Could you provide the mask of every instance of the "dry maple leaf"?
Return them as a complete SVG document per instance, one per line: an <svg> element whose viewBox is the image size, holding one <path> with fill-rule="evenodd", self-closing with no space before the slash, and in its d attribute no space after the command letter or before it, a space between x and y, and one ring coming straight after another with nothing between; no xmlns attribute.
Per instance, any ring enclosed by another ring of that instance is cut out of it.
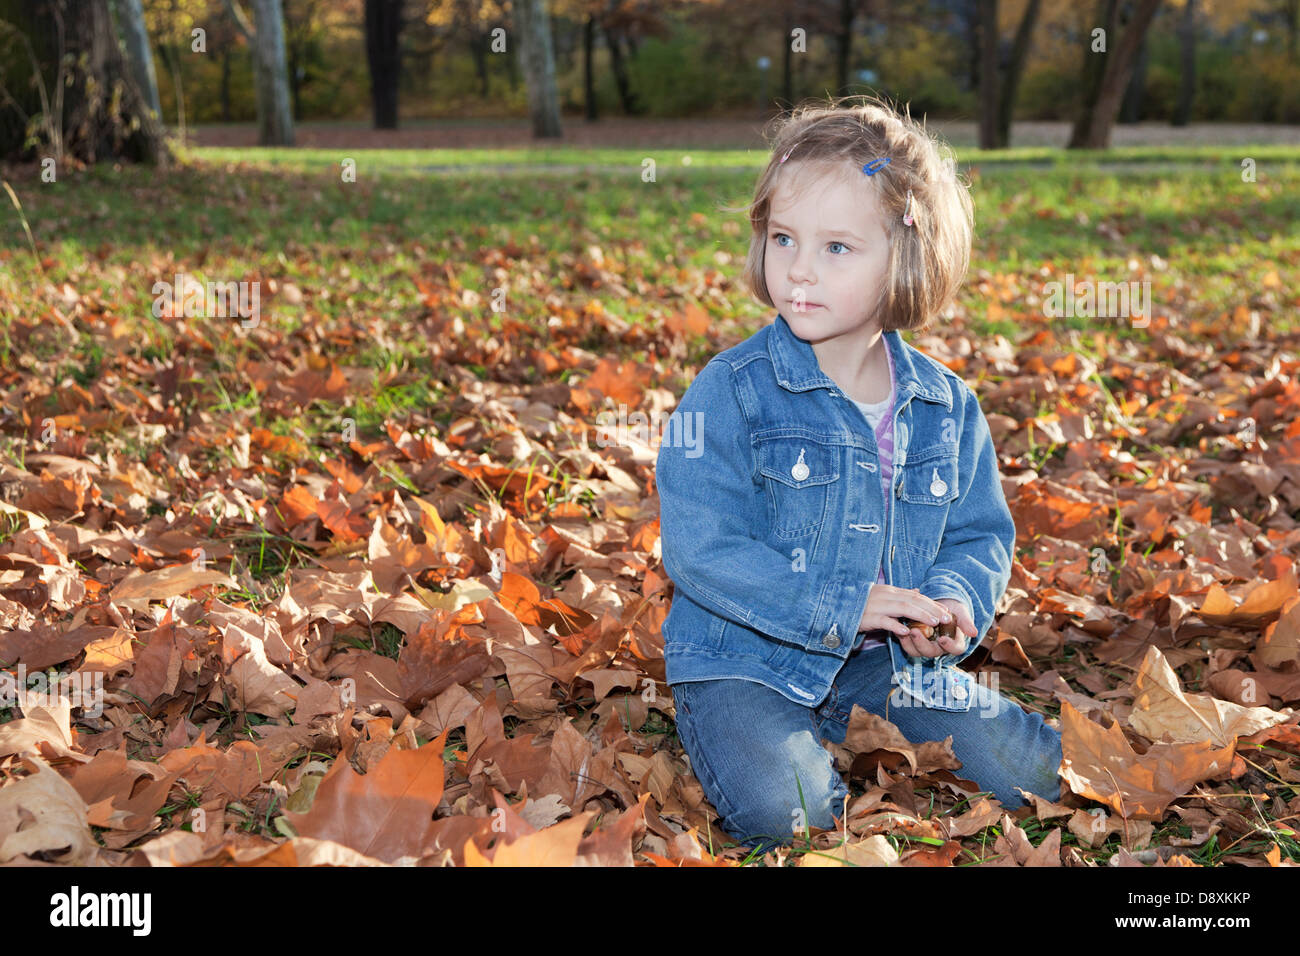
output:
<svg viewBox="0 0 1300 956"><path fill-rule="evenodd" d="M38 757L23 757L22 764L34 773L0 788L0 865L41 852L57 855L60 862L73 865L88 865L97 863L100 851L87 822L88 806L73 787L55 770Z"/></svg>
<svg viewBox="0 0 1300 956"><path fill-rule="evenodd" d="M1209 741L1180 744L1155 743L1144 755L1135 754L1116 722L1105 730L1066 702L1062 702L1061 725L1063 757L1060 773L1074 793L1106 804L1126 818L1160 820L1170 803L1202 780L1228 774L1236 746L1215 750Z"/></svg>
<svg viewBox="0 0 1300 956"><path fill-rule="evenodd" d="M1016 824L1005 811L1001 816L1000 831L993 847L996 853L1005 855L1003 859L1012 861L1014 865L1025 866L1062 867L1060 852L1061 829L1057 827L1050 828L1048 834L1037 847L1033 845L1025 831ZM995 865L1006 865L1008 863L995 861Z"/></svg>
<svg viewBox="0 0 1300 956"><path fill-rule="evenodd" d="M91 758L73 749L74 739L70 724L71 705L68 697L55 697L51 706L34 705L27 708L25 717L0 724L0 757L12 755L43 754L48 758L64 758L84 762Z"/></svg>
<svg viewBox="0 0 1300 956"><path fill-rule="evenodd" d="M803 854L797 866L804 867L887 866L899 865L899 854L882 834L875 834L855 843L849 843L823 850L810 851Z"/></svg>
<svg viewBox="0 0 1300 956"><path fill-rule="evenodd" d="M299 835L337 842L368 856L392 863L404 857L419 857L432 838L434 813L444 790L443 752L447 730L415 751L390 748L376 766L364 775L356 773L345 759L336 759L319 786L310 809L304 814L286 812L284 816Z"/></svg>
<svg viewBox="0 0 1300 956"><path fill-rule="evenodd" d="M1202 694L1185 694L1176 675L1157 647L1150 646L1133 681L1134 700L1129 722L1133 729L1154 741L1181 743L1209 741L1217 747L1231 746L1238 737L1251 735L1267 727L1286 722L1293 712L1289 707L1280 712L1267 707L1248 707Z"/></svg>
<svg viewBox="0 0 1300 956"><path fill-rule="evenodd" d="M216 570L197 570L190 564L181 564L146 572L134 570L115 585L109 598L117 605L145 611L150 601L161 600L185 594L194 589L215 585L238 590L239 584L227 575Z"/></svg>
<svg viewBox="0 0 1300 956"><path fill-rule="evenodd" d="M473 839L466 843L464 850L465 865L474 867L525 866L567 867L574 865L587 821L595 814L585 811L566 820L542 830L523 835L508 843L498 842L492 847L490 856L484 851L480 850Z"/></svg>
<svg viewBox="0 0 1300 956"><path fill-rule="evenodd" d="M1261 584L1250 590L1239 604L1218 583L1212 584L1197 614L1209 623L1235 625L1256 625L1278 615L1285 604L1297 596L1297 579L1292 571L1282 578Z"/></svg>

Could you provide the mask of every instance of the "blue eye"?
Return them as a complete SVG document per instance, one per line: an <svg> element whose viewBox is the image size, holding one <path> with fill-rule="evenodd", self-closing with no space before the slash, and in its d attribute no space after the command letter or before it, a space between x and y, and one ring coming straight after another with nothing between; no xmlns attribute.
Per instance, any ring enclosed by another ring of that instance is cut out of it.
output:
<svg viewBox="0 0 1300 956"><path fill-rule="evenodd" d="M772 235L772 239L780 247L785 248L789 246L779 240L783 238L789 239L788 234L779 232ZM851 251L843 242L833 241L828 244L828 248L834 246L839 246L843 248L844 252L835 255L841 255Z"/></svg>

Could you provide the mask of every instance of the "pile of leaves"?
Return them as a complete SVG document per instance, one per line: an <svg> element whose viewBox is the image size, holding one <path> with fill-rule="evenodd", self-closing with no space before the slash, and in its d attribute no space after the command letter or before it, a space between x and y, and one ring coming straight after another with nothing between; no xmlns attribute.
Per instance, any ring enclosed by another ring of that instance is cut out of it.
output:
<svg viewBox="0 0 1300 956"><path fill-rule="evenodd" d="M392 324L359 311L286 329L164 315L175 348L166 357L137 355L131 321L103 294L48 284L12 313L0 408L0 658L12 691L43 671L101 689L102 708L0 701L0 864L733 865L756 858L729 839L682 753L664 674L661 627L673 593L661 561L652 433L601 446L596 415L618 405L666 416L703 360L747 331L692 304L639 323L557 298L539 322L494 315L477 293L432 270L414 277L421 303ZM811 865L1198 865L1206 861L1288 866L1300 847L1288 822L1300 812L1300 663L1300 386L1295 337L1274 334L1245 308L1192 328L1158 315L1140 336L1117 327L1085 336L1045 321L1027 302L1025 277L982 274L975 290L1025 326L1017 342L972 331L962 310L912 340L973 384L991 423L1019 536L1013 577L992 630L965 666L997 676L1002 692L1060 722L1065 795L1006 809L963 776L950 741L908 741L889 720L855 707L843 744L825 743L855 791L839 830L810 832L760 862ZM438 401L363 434L347 411L358 396L383 394L432 382ZM594 249L549 264L576 288L630 296L616 260ZM426 367L373 369L354 356L397 328L428 346ZM46 356L55 345L91 341L100 357L94 377L61 377ZM318 290L262 277L269 294L311 307ZM707 300L727 283L711 269L677 277ZM496 253L516 273L548 266L515 246ZM209 399L252 391L255 402Z"/></svg>

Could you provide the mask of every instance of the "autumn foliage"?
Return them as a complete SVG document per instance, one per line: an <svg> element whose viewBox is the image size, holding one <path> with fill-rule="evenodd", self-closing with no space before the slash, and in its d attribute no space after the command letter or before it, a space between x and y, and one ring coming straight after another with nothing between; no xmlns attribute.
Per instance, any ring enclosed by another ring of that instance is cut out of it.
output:
<svg viewBox="0 0 1300 956"><path fill-rule="evenodd" d="M357 395L401 388L426 373L366 368L349 358L376 332L366 314L283 332L272 325L215 338L183 317L167 317L178 347L165 361L133 358L127 325L91 293L47 286L37 314L11 327L16 346L34 354L49 336L90 337L104 348L99 377L83 384L42 374L38 364L5 371L5 431L26 446L0 463L0 661L9 672L100 675L104 708L96 717L55 702L0 711L0 862L182 865L734 865L748 855L730 843L672 733L673 700L664 678L661 628L673 591L661 565L652 441L598 447L594 418L612 404L666 413L698 366L689 359L738 341L745 331L690 305L657 323L629 323L598 308L559 308L545 327L465 313L467 290L426 274L406 331L427 343L438 406L351 431L343 420ZM1158 316L1142 341L1110 331L1071 334L1020 310L1014 280L984 274L978 291L1025 325L1020 341L972 334L961 319L912 340L975 386L992 428L1019 537L1014 575L993 628L965 666L992 672L1021 705L1060 714L1067 796L1004 809L965 777L948 741L909 741L884 717L855 708L844 744L827 744L855 791L840 829L797 839L802 865L1093 865L1103 843L1121 864L1187 865L1211 836L1246 863L1282 863L1253 805L1282 820L1300 813L1300 730L1290 706L1300 699L1300 413L1294 340L1269 333L1243 342L1240 314L1226 313L1216 327L1174 329ZM566 274L591 287L619 287L617 266L592 253L566 265ZM257 402L204 407L192 399L212 380L245 385ZM261 424L296 417L330 423L310 433ZM254 344L231 369L217 359L241 335ZM278 286L271 293L311 301L321 290Z"/></svg>

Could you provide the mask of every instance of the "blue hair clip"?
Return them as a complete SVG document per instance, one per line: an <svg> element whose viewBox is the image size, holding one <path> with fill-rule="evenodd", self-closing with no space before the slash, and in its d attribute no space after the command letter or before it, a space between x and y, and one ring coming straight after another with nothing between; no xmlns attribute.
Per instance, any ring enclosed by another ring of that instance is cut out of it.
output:
<svg viewBox="0 0 1300 956"><path fill-rule="evenodd" d="M880 169L893 161L890 157L884 157L873 160L862 167L862 171L868 176L872 176Z"/></svg>

